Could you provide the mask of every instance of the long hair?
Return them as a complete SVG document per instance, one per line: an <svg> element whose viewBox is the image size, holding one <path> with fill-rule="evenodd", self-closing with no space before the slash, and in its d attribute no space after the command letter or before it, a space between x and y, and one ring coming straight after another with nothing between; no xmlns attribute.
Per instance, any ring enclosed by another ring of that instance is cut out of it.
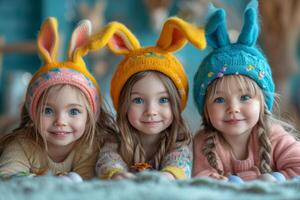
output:
<svg viewBox="0 0 300 200"><path fill-rule="evenodd" d="M10 133L6 135L0 139L1 153L7 144L16 139L26 139L26 141L30 141L32 143L33 147L37 149L35 152L39 159L41 160L42 166L41 168L35 168L33 165L31 170L35 173L40 174L44 173L48 170L49 166L48 159L47 160L48 155L47 150L48 152L47 142L45 138L40 135L39 131L42 130L43 124L41 120L45 105L46 105L49 97L49 95L54 95L61 91L63 88L68 87L71 89L76 91L79 99L83 101L87 112L87 119L84 133L81 138L77 140L74 146L75 151L79 152L85 148L89 147L94 148L99 148L100 138L99 130L102 130L98 127L104 126L96 123L97 116L93 113L92 108L83 92L78 88L74 86L66 84L60 84L48 88L44 91L40 98L38 102L35 121L32 120L27 109L24 104L23 108L22 106L21 118L19 126ZM100 113L101 118L105 118L106 114Z"/></svg>
<svg viewBox="0 0 300 200"><path fill-rule="evenodd" d="M164 155L175 148L190 143L192 137L190 132L184 120L181 115L182 110L180 103L180 97L179 93L174 84L168 77L161 73L156 71L146 71L134 74L126 83L122 90L120 95L120 99L122 99L119 104L117 112L117 123L120 130L120 154L129 167L130 166L136 163L143 162L150 162L154 168L158 169L160 167L160 163ZM160 133L160 144L159 144L155 154L150 161L146 160L146 154L144 149L139 140L138 134L142 134L131 125L127 117L127 114L131 100L130 99L132 89L136 82L151 74L155 74L162 82L166 88L169 95L170 103L173 116L173 120L170 126L166 129Z"/></svg>
<svg viewBox="0 0 300 200"><path fill-rule="evenodd" d="M225 91L230 93L230 85L234 84L238 86L242 89L242 92L250 93L253 96L258 96L260 101L261 108L260 110L259 119L256 125L258 142L260 148L259 152L260 164L259 168L261 173L268 173L272 172L271 159L271 152L272 148L270 140L270 129L273 124L280 124L289 132L294 134L295 130L292 126L285 122L279 119L276 119L274 115L268 110L264 100L265 98L263 93L260 87L251 79L245 76L239 75L229 75L221 78L217 79L209 86L206 94L205 101L203 117L203 123L205 138L204 146L202 150L207 159L209 164L215 169L216 169L219 174L224 175L224 173L218 166L215 152L216 146L215 142L217 135L223 142L227 143L225 139L212 125L209 118L207 109L207 102L215 97L217 90Z"/></svg>
<svg viewBox="0 0 300 200"><path fill-rule="evenodd" d="M116 124L115 118L113 116L111 109L109 109L106 103L105 104L103 100L101 100L100 107L100 111L96 125L96 130L99 140L99 147L101 147L106 142L119 142L119 139L118 128Z"/></svg>

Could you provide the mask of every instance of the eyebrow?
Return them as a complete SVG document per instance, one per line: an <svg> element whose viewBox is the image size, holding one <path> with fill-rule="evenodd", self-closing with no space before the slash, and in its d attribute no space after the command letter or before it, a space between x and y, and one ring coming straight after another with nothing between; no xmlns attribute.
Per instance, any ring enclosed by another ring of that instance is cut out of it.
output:
<svg viewBox="0 0 300 200"><path fill-rule="evenodd" d="M72 106L84 107L84 105L73 103L75 104L71 104L67 105L71 107Z"/></svg>
<svg viewBox="0 0 300 200"><path fill-rule="evenodd" d="M135 92L131 92L131 95L142 95L146 93ZM159 94L168 94L168 92L166 91L162 91L155 94L161 95Z"/></svg>
<svg viewBox="0 0 300 200"><path fill-rule="evenodd" d="M72 104L68 104L67 107L85 107L83 105L75 103L70 103ZM47 102L46 105L47 107L47 105L53 107L54 107L54 104Z"/></svg>

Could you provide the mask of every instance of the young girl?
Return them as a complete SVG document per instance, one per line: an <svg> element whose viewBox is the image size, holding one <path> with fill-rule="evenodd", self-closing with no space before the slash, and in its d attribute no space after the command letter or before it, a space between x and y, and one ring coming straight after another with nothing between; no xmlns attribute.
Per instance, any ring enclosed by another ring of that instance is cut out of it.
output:
<svg viewBox="0 0 300 200"><path fill-rule="evenodd" d="M213 51L203 60L194 79L194 97L199 111L202 116L204 128L194 137L194 155L193 176L206 176L218 179L227 179L237 181L259 179L273 181L281 181L300 175L300 143L283 127L292 128L280 120L275 120L271 113L274 96L274 84L272 78L271 70L265 57L255 46L258 35L257 1L252 0L246 8L244 16L244 26L236 43L231 44L226 30L224 10L213 8L206 27L206 37L209 44L213 47Z"/></svg>
<svg viewBox="0 0 300 200"><path fill-rule="evenodd" d="M109 133L114 131L112 118L106 112L101 100L99 87L95 79L88 71L78 50L87 41L91 27L90 21L84 21L74 30L71 40L69 52L69 57L67 62L57 62L56 57L58 41L57 22L55 18L48 18L42 25L37 41L38 49L44 64L36 73L33 77L27 89L25 105L24 105L21 116L21 122L18 128L3 138L1 141L0 175L4 177L9 177L13 175L41 175L50 172L55 175L61 175L71 172L70 176L76 178L76 173L85 179L91 178L95 176L95 168L97 157L99 150L100 134ZM98 117L102 124L96 124Z"/></svg>
<svg viewBox="0 0 300 200"><path fill-rule="evenodd" d="M95 38L95 48L100 48L107 43L114 53L125 55L125 59L120 63L112 79L111 86L111 94L114 106L117 112L117 122L120 133L117 138L118 142L113 143L113 140L108 140L100 152L96 170L99 177L109 179L133 178L134 174L145 169L152 169L160 171L161 175L171 179L180 179L190 177L191 173L191 160L192 156L188 146L191 140L191 134L182 118L181 113L186 104L188 91L188 80L181 63L170 53L182 47L186 42L184 37L186 37L195 45L200 48L205 48L204 34L202 29L198 29L178 18L171 18L165 24L160 37L156 46L141 48L135 36L125 27L117 22L112 23Z"/></svg>

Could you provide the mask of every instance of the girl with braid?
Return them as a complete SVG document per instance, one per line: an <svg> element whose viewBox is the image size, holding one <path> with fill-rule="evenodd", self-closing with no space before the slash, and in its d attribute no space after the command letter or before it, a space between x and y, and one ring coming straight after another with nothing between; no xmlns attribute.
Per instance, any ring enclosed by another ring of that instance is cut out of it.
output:
<svg viewBox="0 0 300 200"><path fill-rule="evenodd" d="M214 50L205 57L194 78L194 98L199 112L203 120L203 129L196 134L194 140L194 151L193 176L204 176L236 182L247 180L259 179L269 181L280 182L300 175L300 143L291 135L296 132L293 127L282 121L275 119L271 112L274 99L274 85L271 70L265 57L255 45L258 36L259 28L257 16L257 1L253 0L248 5L244 14L244 24L238 39L236 43L230 43L225 24L225 13L223 9L217 9L210 4L210 13L206 27L206 38L208 43Z"/></svg>
<svg viewBox="0 0 300 200"><path fill-rule="evenodd" d="M191 177L192 163L192 153L189 146L192 140L192 136L181 114L186 105L188 93L188 78L182 65L172 53L185 45L188 39L198 48L204 48L206 44L204 32L202 28L196 27L176 17L169 19L165 22L159 39L156 45L148 47L141 47L138 41L135 37L124 25L117 22L112 22L98 35L91 37L96 42L91 46L96 49L101 47L107 43L109 47L114 53L124 55L124 58L118 66L113 76L111 84L111 95L114 106L117 112L117 124L119 128L119 133L116 133L116 139L108 138L100 151L96 169L97 174L100 178L109 179L115 179L134 178L135 174L144 170L155 170L162 176L171 180L176 179L185 179Z"/></svg>

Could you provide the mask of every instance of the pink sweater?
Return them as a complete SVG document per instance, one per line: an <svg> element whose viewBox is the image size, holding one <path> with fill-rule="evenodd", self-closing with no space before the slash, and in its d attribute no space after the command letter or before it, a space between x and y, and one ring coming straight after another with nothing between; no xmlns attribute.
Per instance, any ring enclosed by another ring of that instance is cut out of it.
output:
<svg viewBox="0 0 300 200"><path fill-rule="evenodd" d="M300 175L300 142L297 141L279 125L274 125L271 129L270 135L272 147L271 154L271 167L273 171L281 172L287 179ZM239 160L235 159L231 152L225 150L217 136L216 141L216 153L218 165L220 169L224 171L224 174L235 174L245 180L250 180L255 179L261 174L259 170L260 159L259 158L259 147L258 142L256 138L256 133L254 130L251 134L250 139L248 145L248 157L244 160ZM194 159L192 176L209 176L213 173L217 173L215 169L210 166L206 158L202 153L203 144L204 140L203 132L199 132L194 139Z"/></svg>

